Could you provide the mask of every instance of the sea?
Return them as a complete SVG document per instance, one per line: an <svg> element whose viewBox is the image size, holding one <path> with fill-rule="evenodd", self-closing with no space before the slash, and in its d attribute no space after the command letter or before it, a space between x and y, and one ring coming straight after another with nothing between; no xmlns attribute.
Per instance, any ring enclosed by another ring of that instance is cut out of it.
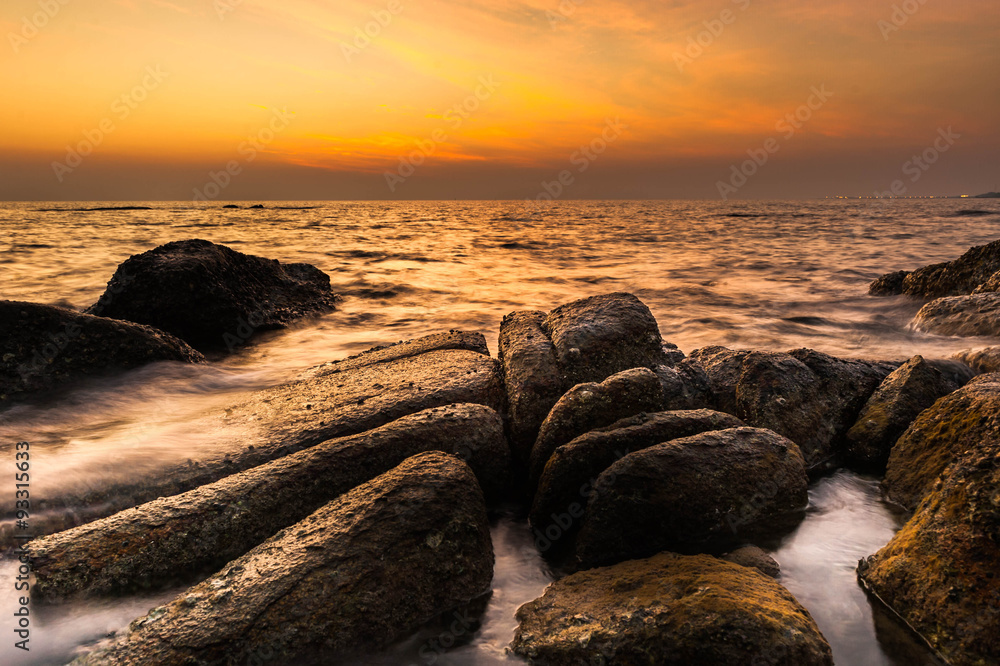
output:
<svg viewBox="0 0 1000 666"><path fill-rule="evenodd" d="M82 310L96 301L120 262L169 241L198 238L285 262L309 262L326 272L343 301L335 312L256 337L233 354L198 367L164 363L83 384L60 397L0 411L0 468L14 466L14 442L32 442L32 493L43 497L129 478L212 451L212 436L190 424L252 391L287 381L308 367L380 345L451 329L482 331L494 355L501 318L512 310L545 310L590 295L621 291L634 293L651 308L664 338L687 352L713 344L743 349L784 350L806 347L844 357L903 360L916 354L943 359L961 350L997 344L997 340L944 337L916 331L910 323L922 303L907 297L874 298L866 286L882 273L954 259L970 247L1000 238L1000 199L835 199L806 201L571 201L267 202L255 209L247 202L0 202L0 298L45 303ZM762 544L782 565L781 581L810 612L831 645L837 665L934 665L934 657L892 618L870 603L853 574L857 561L884 546L906 518L882 499L877 479L841 471L813 482L805 519L789 533ZM421 665L517 664L521 661L505 651L516 625L513 613L559 575L531 548L534 538L521 512L514 508L495 517L492 532L497 561L493 595L478 627L456 635L431 626L382 653L350 663ZM6 666L63 664L126 627L130 621L181 593L183 586L151 595L33 607L30 652L13 648L16 564L9 555L0 560L0 662ZM0 473L0 516L13 514L13 474Z"/></svg>

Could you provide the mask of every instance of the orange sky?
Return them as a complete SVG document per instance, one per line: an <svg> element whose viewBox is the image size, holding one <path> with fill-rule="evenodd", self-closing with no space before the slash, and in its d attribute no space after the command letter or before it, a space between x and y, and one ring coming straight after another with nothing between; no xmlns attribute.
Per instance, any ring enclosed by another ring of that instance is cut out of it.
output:
<svg viewBox="0 0 1000 666"><path fill-rule="evenodd" d="M507 0L5 0L0 9L0 91L0 197L7 199L191 199L221 171L232 170L214 199L532 197L567 169L573 176L561 197L719 197L717 183L771 137L780 147L737 196L750 198L869 194L903 177L911 194L984 192L1000 182L1000 8L995 0L907 0L913 14L896 13L890 1L715 0L711 1ZM915 182L902 175L905 163L949 126L962 138ZM813 88L831 93L792 134L779 122L809 100ZM686 49L699 38L702 51ZM620 130L606 131L615 118Z"/></svg>

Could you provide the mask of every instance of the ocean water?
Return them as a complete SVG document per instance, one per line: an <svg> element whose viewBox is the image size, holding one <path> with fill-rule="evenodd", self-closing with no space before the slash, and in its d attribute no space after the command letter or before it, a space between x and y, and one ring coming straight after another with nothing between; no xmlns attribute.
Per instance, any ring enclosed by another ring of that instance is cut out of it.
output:
<svg viewBox="0 0 1000 666"><path fill-rule="evenodd" d="M147 210L86 210L124 204L0 203L0 298L34 301L82 309L96 301L119 262L173 239L201 238L283 261L312 263L327 272L344 301L336 312L258 337L235 355L198 368L163 363L84 385L55 401L13 407L0 414L0 460L10 458L13 442L26 439L34 445L32 493L51 496L149 472L212 451L213 434L196 428L197 418L249 391L285 381L305 368L382 344L453 328L482 331L494 353L501 316L516 309L547 309L577 298L614 291L634 292L652 309L664 337L686 352L708 345L775 350L809 347L841 356L902 360L918 353L935 358L996 341L942 337L913 331L908 324L921 304L905 297L872 298L866 284L882 273L955 258L971 246L1000 238L1000 200L929 200L830 200L799 202L308 202L268 203L265 209L222 209L223 203L135 203ZM875 481L842 473L814 483L810 510L797 530L769 546L785 570L783 581L809 609L832 644L838 664L930 664L928 656L874 613L853 578L853 563L887 543L901 518L880 500ZM538 595L554 574L523 545L533 541L526 523L510 516L498 519L493 533L498 556L495 591L481 628L447 649L427 651L423 634L370 661L374 664L472 664L515 663L503 650L514 629L513 609ZM0 643L0 664L56 664L171 596L169 590L158 596L38 609L31 655L14 652L7 641ZM0 562L0 619L15 602L5 583L14 571L10 562Z"/></svg>

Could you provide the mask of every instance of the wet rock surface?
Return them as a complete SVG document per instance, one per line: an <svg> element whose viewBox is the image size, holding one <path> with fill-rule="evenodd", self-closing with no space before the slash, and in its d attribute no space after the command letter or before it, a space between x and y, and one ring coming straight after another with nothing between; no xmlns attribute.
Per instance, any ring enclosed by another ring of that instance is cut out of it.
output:
<svg viewBox="0 0 1000 666"><path fill-rule="evenodd" d="M565 546L579 530L589 498L601 473L627 454L659 444L713 430L722 430L744 426L742 422L734 416L708 410L695 410L643 414L621 420L605 428L593 430L556 449L546 465L535 494L530 514L531 523L553 545L559 543Z"/></svg>
<svg viewBox="0 0 1000 666"><path fill-rule="evenodd" d="M1000 293L990 292L977 294L940 298L927 304L917 313L913 323L918 330L943 335L970 337L979 336L1000 336Z"/></svg>
<svg viewBox="0 0 1000 666"><path fill-rule="evenodd" d="M780 566L774 559L759 547L752 545L746 545L723 555L720 559L742 566L755 569L772 578L778 578L780 575Z"/></svg>
<svg viewBox="0 0 1000 666"><path fill-rule="evenodd" d="M891 451L884 484L889 499L913 511L933 489L942 473L957 459L967 453L979 449L983 444L1000 441L1000 373L978 376L962 388L937 401L932 407L921 413L900 438Z"/></svg>
<svg viewBox="0 0 1000 666"><path fill-rule="evenodd" d="M948 379L942 372L918 355L911 359L887 377L866 404L856 422L847 433L845 456L852 468L864 472L884 473L891 450L899 438L922 411L932 406L936 400L960 388L959 384Z"/></svg>
<svg viewBox="0 0 1000 666"><path fill-rule="evenodd" d="M33 601L55 601L71 596L121 594L174 583L186 576L211 571L240 556L282 529L302 519L329 501L391 469L414 455L435 450L453 454L468 463L488 497L498 498L505 490L510 459L500 415L483 405L462 404L430 409L399 419L377 429L330 441L176 496L162 498L64 532L31 541L26 547L36 578L32 591Z"/></svg>
<svg viewBox="0 0 1000 666"><path fill-rule="evenodd" d="M490 590L494 559L483 498L472 471L457 458L441 453L427 453L408 459L404 464L336 499L297 524L286 529L166 605L131 623L128 632L108 647L94 651L73 663L109 666L131 664L244 664L266 653L274 663L320 664L332 656L376 649L409 633L442 612L465 604Z"/></svg>
<svg viewBox="0 0 1000 666"><path fill-rule="evenodd" d="M663 553L653 557L573 574L550 585L542 597L522 606L517 613L519 625L511 648L531 663L558 666L601 663L631 666L654 664L684 666L702 664L742 666L747 664L794 666L834 664L829 646L808 612L779 583L757 571L705 555L689 556Z"/></svg>
<svg viewBox="0 0 1000 666"><path fill-rule="evenodd" d="M646 305L632 294L613 293L586 298L557 307L547 314L534 311L518 311L504 317L499 335L499 357L502 363L510 410L510 435L512 448L519 460L527 462L541 425L551 408L564 393L577 384L602 381L613 374L637 367L654 368L659 365L672 366L684 356L675 346L663 342L654 318Z"/></svg>
<svg viewBox="0 0 1000 666"><path fill-rule="evenodd" d="M966 294L970 294L993 277L1000 269L1000 241L995 241L986 245L974 247L954 261L930 265L910 272L899 271L885 275L873 282L868 292L874 295L906 294L911 296L933 298Z"/></svg>
<svg viewBox="0 0 1000 666"><path fill-rule="evenodd" d="M553 407L542 424L530 457L529 482L531 488L535 487L552 453L559 447L596 428L607 426L622 418L645 412L657 412L663 405L662 387L659 378L653 371L643 368L635 368L611 376L600 383L588 383L576 385L560 398Z"/></svg>
<svg viewBox="0 0 1000 666"><path fill-rule="evenodd" d="M941 421L927 427L946 439L938 444L956 455L918 506L915 514L885 547L859 564L859 576L865 587L914 629L952 665L965 666L1000 663L1000 440L995 433L974 437L971 430L959 435L962 425L955 422L950 433ZM984 404L978 401L965 418L982 417ZM960 436L969 447L958 452L949 437Z"/></svg>
<svg viewBox="0 0 1000 666"><path fill-rule="evenodd" d="M652 446L626 455L602 472L595 484L576 543L577 565L582 568L604 565L665 550L700 548L711 542L730 542L753 532L760 524L796 513L806 506L808 481L802 453L793 442L771 431L753 428L738 428L708 432Z"/></svg>
<svg viewBox="0 0 1000 666"><path fill-rule="evenodd" d="M989 373L1000 372L1000 347L994 346L981 349L967 350L955 354L953 358L965 364L978 373Z"/></svg>
<svg viewBox="0 0 1000 666"><path fill-rule="evenodd" d="M80 313L64 308L18 301L0 301L0 406L49 392L58 391L81 379L103 376L131 369L157 361L200 362L204 360L201 354L173 336L150 327L128 322L110 320Z"/></svg>
<svg viewBox="0 0 1000 666"><path fill-rule="evenodd" d="M243 253L204 240L194 239L172 242L131 257L119 266L100 299L87 311L91 314L149 325L171 333L201 351L233 351L258 331L285 327L295 319L332 310L340 297L331 291L329 276L309 264L288 264Z"/></svg>

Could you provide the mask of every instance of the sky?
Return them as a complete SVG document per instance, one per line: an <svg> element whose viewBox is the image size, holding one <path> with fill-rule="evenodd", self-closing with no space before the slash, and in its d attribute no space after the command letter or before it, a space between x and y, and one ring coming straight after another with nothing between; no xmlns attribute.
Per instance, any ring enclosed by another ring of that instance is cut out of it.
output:
<svg viewBox="0 0 1000 666"><path fill-rule="evenodd" d="M883 193L907 196L976 194L1000 188L1000 5L994 0L853 0L814 2L793 0L165 0L6 0L0 6L0 200L35 200L593 199L787 199Z"/></svg>

